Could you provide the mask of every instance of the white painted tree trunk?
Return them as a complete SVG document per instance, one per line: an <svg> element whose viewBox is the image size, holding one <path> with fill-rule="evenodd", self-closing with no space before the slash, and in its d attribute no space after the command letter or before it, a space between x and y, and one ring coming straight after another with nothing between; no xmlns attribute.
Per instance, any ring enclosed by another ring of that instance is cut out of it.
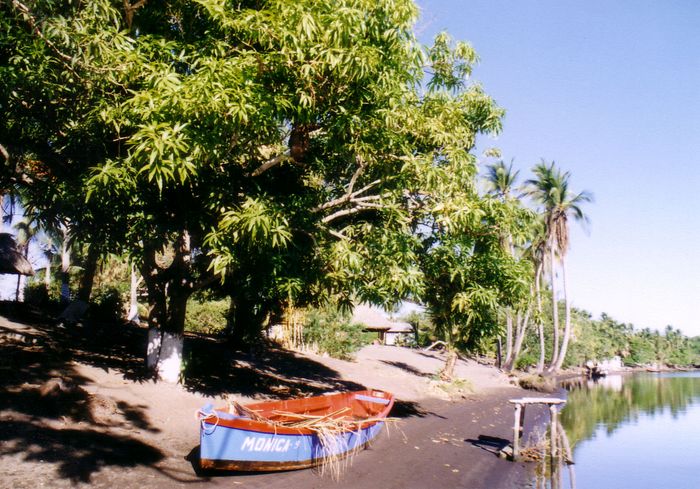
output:
<svg viewBox="0 0 700 489"><path fill-rule="evenodd" d="M148 369L154 369L159 380L170 383L175 383L179 382L182 367L184 336L161 331L151 327L148 334L147 365Z"/></svg>
<svg viewBox="0 0 700 489"><path fill-rule="evenodd" d="M163 332L160 353L157 368L158 377L165 382L176 383L180 380L180 375L182 366L184 337L181 335Z"/></svg>
<svg viewBox="0 0 700 489"><path fill-rule="evenodd" d="M131 271L130 298L130 306L128 314L128 321L138 324L140 323L138 309L138 286L141 280L141 277L139 277L134 266L132 264Z"/></svg>
<svg viewBox="0 0 700 489"><path fill-rule="evenodd" d="M161 342L162 338L160 330L154 327L150 327L148 331L148 339L147 348L146 365L149 370L155 370L157 365L161 347Z"/></svg>

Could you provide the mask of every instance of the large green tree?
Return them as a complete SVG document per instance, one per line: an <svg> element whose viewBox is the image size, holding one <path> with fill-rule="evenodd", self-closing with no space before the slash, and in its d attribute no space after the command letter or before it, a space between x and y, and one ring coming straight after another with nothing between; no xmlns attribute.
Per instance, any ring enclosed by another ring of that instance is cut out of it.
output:
<svg viewBox="0 0 700 489"><path fill-rule="evenodd" d="M419 234L433 224L444 230L475 229L487 215L472 188L477 169L470 152L478 133L498 130L502 112L478 86L466 83L476 55L466 43L452 44L446 35L439 35L431 48L425 49L413 37L417 7L408 0L246 1L233 4L219 0L140 2L134 4L105 0L75 4L39 0L25 3L15 0L3 3L1 59L3 120L0 142L7 146L15 184L24 185L31 205L49 220L61 220L75 237L103 252L126 252L139 267L148 291L152 360L163 376L173 380L178 374L187 299L196 289L223 280L222 291L232 298L231 329L241 340L256 335L266 318L286 304L300 305L332 299L348 306L355 299L387 304L421 290L420 253L445 240Z"/></svg>

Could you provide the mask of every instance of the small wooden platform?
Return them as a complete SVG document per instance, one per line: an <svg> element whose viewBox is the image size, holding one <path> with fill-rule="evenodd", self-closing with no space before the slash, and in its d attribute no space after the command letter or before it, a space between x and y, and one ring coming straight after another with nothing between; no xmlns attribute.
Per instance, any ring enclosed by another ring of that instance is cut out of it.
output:
<svg viewBox="0 0 700 489"><path fill-rule="evenodd" d="M556 431L557 406L566 403L566 399L554 398L548 398L524 397L526 398L514 399L509 400L509 403L514 404L515 409L514 418L514 433L512 453L507 453L514 461L517 460L520 447L520 439L522 436L525 413L525 408L529 405L548 405L550 411L552 439L555 439Z"/></svg>

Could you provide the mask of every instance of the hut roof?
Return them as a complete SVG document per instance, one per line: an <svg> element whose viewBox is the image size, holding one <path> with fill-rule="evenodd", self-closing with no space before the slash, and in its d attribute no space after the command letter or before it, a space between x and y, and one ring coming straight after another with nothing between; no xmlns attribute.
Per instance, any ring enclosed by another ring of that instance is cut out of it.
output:
<svg viewBox="0 0 700 489"><path fill-rule="evenodd" d="M410 323L399 321L392 321L392 328L387 332L394 333L409 333L413 332L413 328Z"/></svg>
<svg viewBox="0 0 700 489"><path fill-rule="evenodd" d="M355 323L360 323L370 330L380 330L387 331L392 328L392 323L384 316L378 308L363 304L358 304L353 311L352 321Z"/></svg>
<svg viewBox="0 0 700 489"><path fill-rule="evenodd" d="M7 233L0 233L0 274L34 275L34 271L32 266L29 262L18 250L14 239L12 235Z"/></svg>
<svg viewBox="0 0 700 489"><path fill-rule="evenodd" d="M362 304L355 306L353 313L352 322L364 324L367 330L376 331L388 331L395 332L412 331L410 324L397 321L393 321L385 317L380 308L369 305Z"/></svg>

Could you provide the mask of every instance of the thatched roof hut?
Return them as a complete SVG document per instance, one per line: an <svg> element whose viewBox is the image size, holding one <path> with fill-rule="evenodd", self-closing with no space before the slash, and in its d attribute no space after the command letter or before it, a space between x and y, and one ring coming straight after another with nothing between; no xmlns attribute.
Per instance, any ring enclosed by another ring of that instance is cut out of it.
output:
<svg viewBox="0 0 700 489"><path fill-rule="evenodd" d="M7 233L0 233L0 274L9 274L34 275L34 271L30 263L18 250L14 239L12 235Z"/></svg>
<svg viewBox="0 0 700 489"><path fill-rule="evenodd" d="M374 306L363 304L359 304L354 309L352 319L352 323L361 323L366 331L376 332L381 343L391 345L395 344L396 336L403 334L411 334L413 330L412 326L408 323L389 319L383 313L380 308Z"/></svg>

